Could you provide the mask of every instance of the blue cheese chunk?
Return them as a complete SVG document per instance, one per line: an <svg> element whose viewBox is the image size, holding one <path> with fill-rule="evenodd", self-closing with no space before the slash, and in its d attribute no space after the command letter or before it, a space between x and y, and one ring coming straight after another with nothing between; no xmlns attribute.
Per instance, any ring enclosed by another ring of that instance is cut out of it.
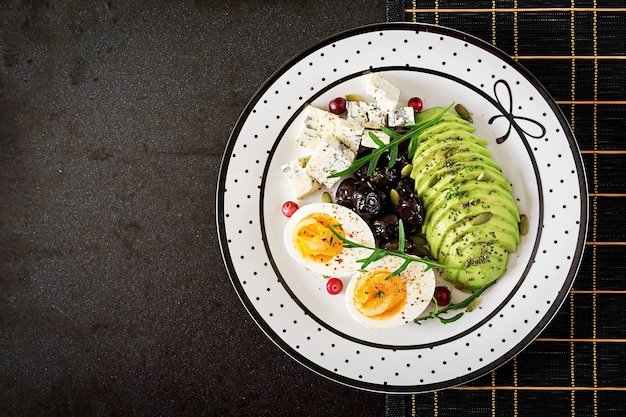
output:
<svg viewBox="0 0 626 417"><path fill-rule="evenodd" d="M374 73L370 73L367 80L365 93L374 98L381 109L386 112L390 112L394 110L399 102L400 90L390 82Z"/></svg>
<svg viewBox="0 0 626 417"><path fill-rule="evenodd" d="M340 178L328 178L329 175L342 171L350 167L356 156L356 153L338 139L333 137L329 137L319 143L307 164L305 169L307 173L325 187L331 188Z"/></svg>
<svg viewBox="0 0 626 417"><path fill-rule="evenodd" d="M401 107L388 114L388 127L400 127L415 124L415 110L411 107Z"/></svg>
<svg viewBox="0 0 626 417"><path fill-rule="evenodd" d="M298 144L308 149L314 150L320 142L330 137L334 137L338 139L352 150L357 153L363 131L363 127L356 123L349 121L329 112L313 106L309 106L302 130L295 140Z"/></svg>
<svg viewBox="0 0 626 417"><path fill-rule="evenodd" d="M310 159L310 155L305 157L301 157L282 165L281 170L297 199L302 199L314 192L320 190L321 186L318 181L313 178L306 172L305 168Z"/></svg>
<svg viewBox="0 0 626 417"><path fill-rule="evenodd" d="M390 136L380 130L365 129L361 141L361 146L369 148L378 148L378 146L372 139L369 134L371 132L377 136L383 143L388 144L390 141Z"/></svg>
<svg viewBox="0 0 626 417"><path fill-rule="evenodd" d="M365 128L376 129L380 129L380 126L386 125L387 116L385 111L383 111L377 103L361 101L346 101L346 120L359 124Z"/></svg>

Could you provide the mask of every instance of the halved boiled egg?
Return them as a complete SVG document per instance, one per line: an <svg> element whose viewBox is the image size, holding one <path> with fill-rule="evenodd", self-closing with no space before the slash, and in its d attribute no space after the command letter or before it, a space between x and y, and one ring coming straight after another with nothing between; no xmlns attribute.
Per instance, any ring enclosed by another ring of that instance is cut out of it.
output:
<svg viewBox="0 0 626 417"><path fill-rule="evenodd" d="M301 206L290 218L286 225L284 233L284 242L287 250L291 256L306 268L323 275L340 277L352 274L362 266L356 260L368 257L372 250L360 248L345 248L341 239L334 235L330 229L331 227L343 237L351 241L371 248L375 248L375 240L369 226L358 214L343 206L332 203L315 203Z"/></svg>
<svg viewBox="0 0 626 417"><path fill-rule="evenodd" d="M388 279L387 278L404 263L403 259L389 255L369 265L366 271L356 273L351 279L346 288L346 305L351 316L362 326L373 329L387 329L403 325L418 317L427 307L432 299L435 288L435 276L432 270L425 271L426 265L419 262L411 262L403 272Z"/></svg>

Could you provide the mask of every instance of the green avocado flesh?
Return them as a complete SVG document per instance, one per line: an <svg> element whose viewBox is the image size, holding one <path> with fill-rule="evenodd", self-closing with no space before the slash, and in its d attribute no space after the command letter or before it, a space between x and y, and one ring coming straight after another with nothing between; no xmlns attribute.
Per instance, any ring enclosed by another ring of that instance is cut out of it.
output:
<svg viewBox="0 0 626 417"><path fill-rule="evenodd" d="M415 192L424 204L426 214L422 230L428 242L431 254L438 262L452 268L444 268L443 277L460 289L474 291L496 280L505 272L510 253L515 251L520 241L519 225L520 215L508 181L486 147L487 141L474 135L474 126L450 111L441 121L425 130L419 137L420 143L413 158L411 177L415 180ZM437 107L416 114L416 123L427 121L444 110Z"/></svg>

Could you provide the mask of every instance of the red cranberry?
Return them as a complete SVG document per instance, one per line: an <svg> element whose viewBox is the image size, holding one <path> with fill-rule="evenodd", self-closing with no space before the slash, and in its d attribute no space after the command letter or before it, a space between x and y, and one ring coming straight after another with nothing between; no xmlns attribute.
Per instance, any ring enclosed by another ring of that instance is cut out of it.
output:
<svg viewBox="0 0 626 417"><path fill-rule="evenodd" d="M418 97L413 97L408 100L408 106L413 108L415 112L419 112L422 110L423 106L423 101Z"/></svg>
<svg viewBox="0 0 626 417"><path fill-rule="evenodd" d="M440 308L441 307L448 305L450 301L451 295L450 290L445 286L438 286L435 288L434 295L435 300L436 298L437 304Z"/></svg>
<svg viewBox="0 0 626 417"><path fill-rule="evenodd" d="M330 101L328 107L329 107L329 111L334 114L339 115L343 114L346 110L346 100L342 97L338 97L331 100Z"/></svg>

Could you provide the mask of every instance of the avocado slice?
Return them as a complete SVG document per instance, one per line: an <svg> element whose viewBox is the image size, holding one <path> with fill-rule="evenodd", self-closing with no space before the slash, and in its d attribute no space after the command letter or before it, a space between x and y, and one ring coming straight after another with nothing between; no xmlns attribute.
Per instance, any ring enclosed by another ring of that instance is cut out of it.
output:
<svg viewBox="0 0 626 417"><path fill-rule="evenodd" d="M422 181L429 181L429 184L435 182L429 175L443 168L461 167L470 163L476 163L491 167L495 170L500 170L500 167L488 156L482 155L465 148L461 148L457 152L447 158L422 159L414 158L411 176L416 182L416 184L422 184Z"/></svg>
<svg viewBox="0 0 626 417"><path fill-rule="evenodd" d="M510 252L514 252L520 240L519 232L511 222L508 214L497 213L492 215L487 224L476 225L473 221L477 216L467 216L461 220L450 224L436 234L431 237L432 244L430 247L432 253L437 259L444 258L449 253L458 253L458 250L449 250L456 245L478 241L478 237L482 236L482 240L488 240L496 242L504 247Z"/></svg>
<svg viewBox="0 0 626 417"><path fill-rule="evenodd" d="M438 123L427 128L421 133L419 137L420 139L432 137L436 135L444 134L446 132L455 130L460 131L466 131L470 133L474 132L477 129L466 121L461 119L463 121L461 122L453 120L449 120L445 123Z"/></svg>
<svg viewBox="0 0 626 417"><path fill-rule="evenodd" d="M430 177L436 181L428 187L422 188L422 184L416 182L416 188L424 190L418 193L425 205L430 206L437 204L441 198L450 199L457 198L455 199L463 198L475 188L484 190L485 194L502 194L503 198L510 201L515 206L509 187L501 185L495 182L479 181L475 179L464 180L462 175L458 174L454 175L446 175L442 177ZM471 198L475 198L475 193L473 193Z"/></svg>
<svg viewBox="0 0 626 417"><path fill-rule="evenodd" d="M482 195L479 197L471 197L476 195L481 194L479 190L473 190L463 197L459 199L455 197L448 199L444 198L439 204L426 213L422 230L425 236L429 236L436 230L445 230L451 222L455 222L459 219L469 216L477 216L483 213L489 213L500 216L510 223L512 230L519 229L518 225L520 217L515 205L507 202L503 203L497 196L487 195ZM474 222L478 223L482 220L479 219Z"/></svg>
<svg viewBox="0 0 626 417"><path fill-rule="evenodd" d="M414 156L414 161L419 161L423 159L428 160L443 158L448 159L453 156L458 152L471 152L491 158L491 152L483 145L469 141L459 136L452 136L444 140L431 140L423 142L423 146L419 147Z"/></svg>
<svg viewBox="0 0 626 417"><path fill-rule="evenodd" d="M442 262L447 262L450 256L461 257L467 255L466 251L470 246L475 245L479 242L489 242L496 246L504 248L509 253L514 252L518 243L514 237L520 236L509 230L497 229L494 225L489 232L483 228L473 225L469 222L455 230L458 234L457 238L450 244L446 246L446 252L439 253L439 257ZM499 221L503 224L502 220L495 217L491 221L497 222Z"/></svg>
<svg viewBox="0 0 626 417"><path fill-rule="evenodd" d="M429 201L429 206L432 210L426 216L425 222L428 222L444 203L449 203L448 208L453 204L461 206L473 201L482 201L483 205L500 206L508 210L517 222L519 222L519 212L510 192L496 183L490 183L482 181L468 180L460 184L441 181L442 186L436 188L432 197Z"/></svg>
<svg viewBox="0 0 626 417"><path fill-rule="evenodd" d="M436 223L425 233L432 255L439 260L441 254L448 252L447 248L464 238L467 233L476 230L483 233L491 239L498 242L502 241L507 248L513 253L520 240L517 224L513 219L509 212L499 207L493 207L488 212L482 209L481 204L477 204L474 210L461 214L452 214L453 217L447 218ZM458 210L452 210L451 213L458 213Z"/></svg>
<svg viewBox="0 0 626 417"><path fill-rule="evenodd" d="M428 121L434 118L446 109L443 107L436 106L431 108L422 110L422 111L415 114L415 124L417 124ZM461 117L457 114L449 110L443 117L442 120L444 122L455 122L470 125L470 123Z"/></svg>
<svg viewBox="0 0 626 417"><path fill-rule="evenodd" d="M492 166L482 164L479 162L473 161L466 164L460 164L457 166L444 166L438 170L430 173L430 177L423 175L424 181L416 182L416 192L421 195L425 192L427 187L434 186L441 179L447 177L449 179L457 175L461 169L466 172L461 174L466 178L478 180L480 178L484 181L497 183L501 187L510 193L512 191L509 183L500 170L497 170Z"/></svg>
<svg viewBox="0 0 626 417"><path fill-rule="evenodd" d="M463 290L474 291L494 281L504 274L508 260L508 252L503 248L488 242L477 242L469 248L466 256L455 256L450 257L447 265L459 269L448 268L443 271L444 278L455 285L458 288Z"/></svg>
<svg viewBox="0 0 626 417"><path fill-rule="evenodd" d="M422 230L428 242L432 256L439 262L452 268L444 268L443 276L458 288L474 291L500 277L505 272L510 252L514 252L520 242L518 223L520 218L518 209L511 192L511 186L487 148L487 141L473 134L474 128L470 123L450 112L437 124L428 128L420 137L420 143L414 156L411 176L415 181L415 192L425 205L426 215ZM427 109L416 115L416 124L431 119L441 112L443 108Z"/></svg>

